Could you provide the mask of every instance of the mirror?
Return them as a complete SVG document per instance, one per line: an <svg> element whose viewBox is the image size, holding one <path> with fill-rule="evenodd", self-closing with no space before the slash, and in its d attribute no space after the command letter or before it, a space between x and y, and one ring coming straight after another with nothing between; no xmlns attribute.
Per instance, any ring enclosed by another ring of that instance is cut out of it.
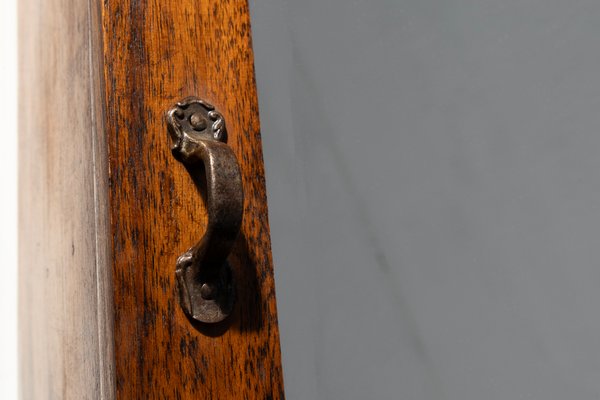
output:
<svg viewBox="0 0 600 400"><path fill-rule="evenodd" d="M600 267L600 27L600 3L591 1L524 0L520 1L410 0L314 0L298 2L268 0L251 3L256 67L266 168L286 390L289 399L400 399L423 400L590 399L600 397Z"/></svg>

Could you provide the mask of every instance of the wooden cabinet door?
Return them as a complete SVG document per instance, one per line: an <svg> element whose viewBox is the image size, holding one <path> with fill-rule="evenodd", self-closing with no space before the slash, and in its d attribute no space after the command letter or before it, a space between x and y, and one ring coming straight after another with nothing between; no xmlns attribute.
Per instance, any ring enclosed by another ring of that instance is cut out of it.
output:
<svg viewBox="0 0 600 400"><path fill-rule="evenodd" d="M261 145L247 0L103 0L49 0L42 3L24 0L19 3L20 47L19 155L20 159L19 297L20 373L22 399L280 399L284 397ZM204 324L187 317L180 304L175 273L176 258L200 239L207 225L207 212L202 196L183 165L171 155L165 115L171 106L187 96L197 96L213 104L226 120L229 146L239 163L244 196L242 224L228 259L233 273L235 301L231 315L221 324Z"/></svg>

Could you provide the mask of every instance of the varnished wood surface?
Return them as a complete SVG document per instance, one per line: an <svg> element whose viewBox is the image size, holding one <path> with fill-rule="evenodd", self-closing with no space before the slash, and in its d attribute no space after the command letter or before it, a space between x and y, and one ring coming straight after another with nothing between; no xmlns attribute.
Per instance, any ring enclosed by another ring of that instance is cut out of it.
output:
<svg viewBox="0 0 600 400"><path fill-rule="evenodd" d="M115 394L112 316L112 284L110 280L108 221L108 199L106 143L102 125L101 57L99 7L90 1L56 0L39 1L19 0L19 9L19 242L19 373L21 397L25 399L113 399Z"/></svg>
<svg viewBox="0 0 600 400"><path fill-rule="evenodd" d="M246 0L166 0L160 1L106 0L102 8L105 78L106 129L110 166L110 209L115 320L116 387L118 399L283 399L283 389L263 166L250 34L249 15ZM179 306L174 274L176 258L202 237L206 219L202 200L186 171L170 154L164 114L173 103L191 94L211 102L225 117L231 146L241 165L245 202L242 229L230 258L237 284L237 302L233 316L227 323L214 328L190 323Z"/></svg>
<svg viewBox="0 0 600 400"><path fill-rule="evenodd" d="M283 389L265 189L248 11L245 0L223 1L165 0L161 1L95 0L20 1L20 208L19 214L20 378L23 399L283 399ZM245 197L243 226L230 259L235 274L237 301L233 315L226 323L210 327L188 321L179 305L175 279L175 259L202 236L206 220L202 199L184 168L171 156L163 113L176 101L193 94L213 103L226 119L230 144L241 165Z"/></svg>

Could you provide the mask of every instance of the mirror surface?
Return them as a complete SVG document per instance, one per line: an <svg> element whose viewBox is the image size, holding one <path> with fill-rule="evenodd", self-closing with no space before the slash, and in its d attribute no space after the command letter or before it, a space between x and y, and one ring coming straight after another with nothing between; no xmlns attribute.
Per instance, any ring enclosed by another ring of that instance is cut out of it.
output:
<svg viewBox="0 0 600 400"><path fill-rule="evenodd" d="M286 390L289 399L401 399L422 400L591 399L600 397L600 156L600 1L519 0L495 1L453 0L328 0L288 1L266 0L252 3L253 34L272 233Z"/></svg>

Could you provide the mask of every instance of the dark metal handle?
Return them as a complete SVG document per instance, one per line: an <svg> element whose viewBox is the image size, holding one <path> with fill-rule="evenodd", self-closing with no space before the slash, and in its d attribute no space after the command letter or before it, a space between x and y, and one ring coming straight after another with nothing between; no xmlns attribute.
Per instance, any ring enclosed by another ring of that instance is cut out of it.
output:
<svg viewBox="0 0 600 400"><path fill-rule="evenodd" d="M192 247L178 258L176 272L179 288L181 305L188 316L201 322L210 323L220 322L230 314L233 307L234 297L233 279L227 258L240 229L243 212L243 194L240 169L235 156L230 147L225 143L227 138L225 123L221 114L216 111L213 106L195 97L189 97L176 104L167 114L168 131L172 142L171 152L177 160L183 163L196 185L200 188L206 187L206 206L208 214L208 224L204 235L197 244Z"/></svg>

